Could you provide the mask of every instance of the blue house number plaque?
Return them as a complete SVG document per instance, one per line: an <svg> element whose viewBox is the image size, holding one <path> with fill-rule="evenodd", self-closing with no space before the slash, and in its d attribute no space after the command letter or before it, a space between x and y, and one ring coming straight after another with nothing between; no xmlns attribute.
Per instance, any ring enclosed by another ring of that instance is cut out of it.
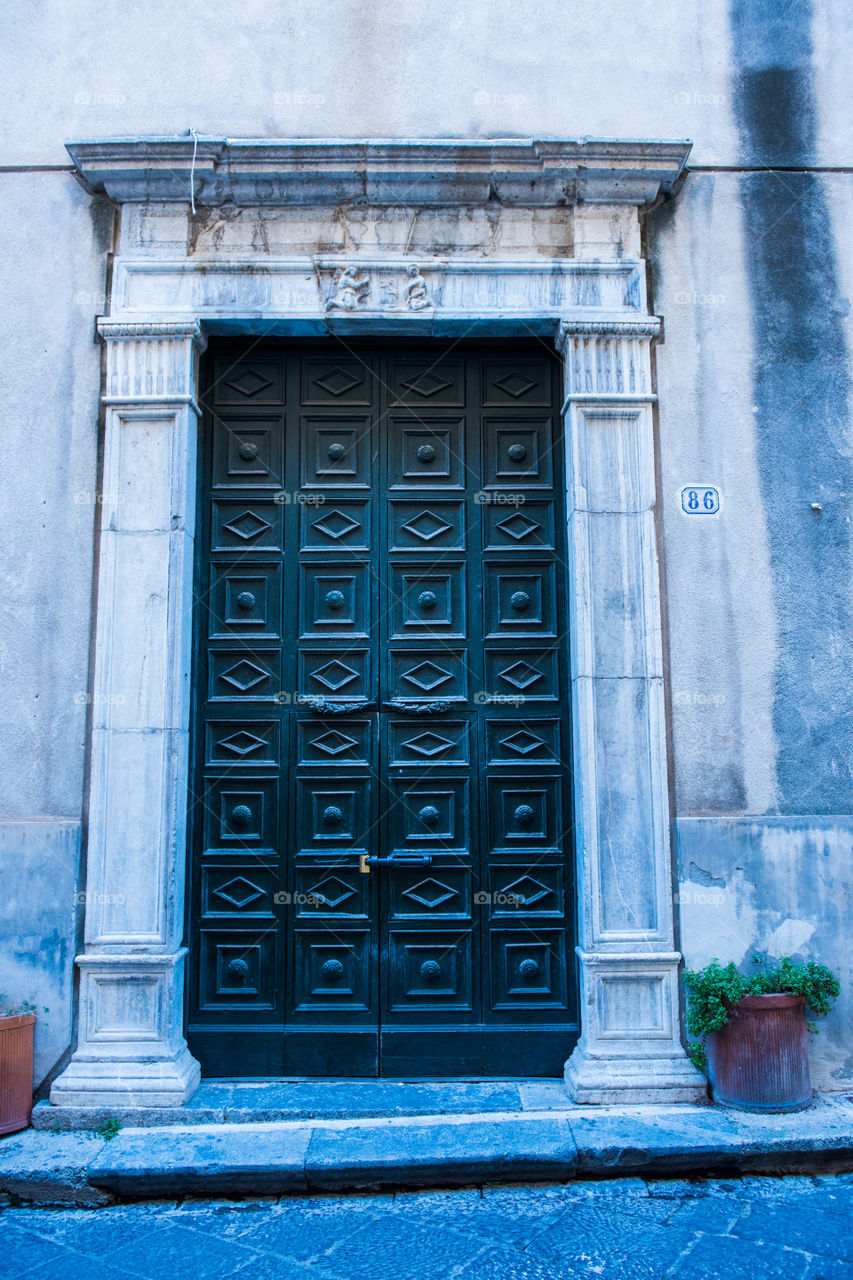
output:
<svg viewBox="0 0 853 1280"><path fill-rule="evenodd" d="M720 494L716 487L705 485L693 485L681 489L681 502L683 511L689 515L713 515L718 513L720 508Z"/></svg>

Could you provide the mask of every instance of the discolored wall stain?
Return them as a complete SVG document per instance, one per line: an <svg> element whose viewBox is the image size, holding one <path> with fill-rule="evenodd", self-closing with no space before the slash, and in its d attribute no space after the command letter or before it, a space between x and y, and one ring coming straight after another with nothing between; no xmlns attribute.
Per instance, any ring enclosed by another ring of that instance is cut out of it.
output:
<svg viewBox="0 0 853 1280"><path fill-rule="evenodd" d="M837 260L825 176L803 170L815 161L818 123L811 63L811 0L798 0L781 11L776 0L733 0L731 9L735 113L740 136L741 162L752 169L741 178L755 357L753 376L757 451L771 545L771 570L781 646L775 674L774 727L777 745L778 803L781 813L846 813L851 803L850 743L853 732L853 677L850 508L853 479L850 433L850 385L843 319L849 306L839 295Z"/></svg>

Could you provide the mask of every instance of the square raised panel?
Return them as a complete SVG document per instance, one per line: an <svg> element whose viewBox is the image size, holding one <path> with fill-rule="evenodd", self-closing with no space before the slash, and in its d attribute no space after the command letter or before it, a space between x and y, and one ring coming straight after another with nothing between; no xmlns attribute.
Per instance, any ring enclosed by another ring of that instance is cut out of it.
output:
<svg viewBox="0 0 853 1280"><path fill-rule="evenodd" d="M468 826L468 785L465 779L443 778L420 782L412 777L393 780L389 811L393 848L401 852L429 852L436 849L451 851L467 851L470 846Z"/></svg>
<svg viewBox="0 0 853 1280"><path fill-rule="evenodd" d="M327 563L301 563L300 568L300 630L303 638L342 635L366 636L368 632L369 614L369 566L361 563L331 565Z"/></svg>
<svg viewBox="0 0 853 1280"><path fill-rule="evenodd" d="M537 858L531 866L526 863L507 863L493 864L490 868L490 890L483 905L488 909L492 918L514 918L533 916L562 916L564 910L563 867L561 863L547 864Z"/></svg>
<svg viewBox="0 0 853 1280"><path fill-rule="evenodd" d="M392 1010L397 1011L415 1007L441 1008L467 1011L473 1008L472 969L471 961L472 939L469 930L440 933L417 932L407 933L392 930L389 939L389 1002Z"/></svg>
<svg viewBox="0 0 853 1280"><path fill-rule="evenodd" d="M264 917L273 918L277 885L277 870L275 866L261 864L255 857L250 865L243 862L218 862L203 867L201 871L202 914L205 918L229 917L235 920L253 917Z"/></svg>
<svg viewBox="0 0 853 1280"><path fill-rule="evenodd" d="M369 1008L371 983L370 964L370 934L366 931L342 930L315 932L298 929L295 933L294 964L294 1002L297 1011L338 1008L365 1010Z"/></svg>
<svg viewBox="0 0 853 1280"><path fill-rule="evenodd" d="M516 420L502 418L486 418L485 427L487 461L485 475L485 485L502 487L515 486L522 488L551 487L553 470L552 459L553 444L550 418L520 418Z"/></svg>
<svg viewBox="0 0 853 1280"><path fill-rule="evenodd" d="M211 565L211 592L209 622L211 637L241 635L267 637L276 637L280 634L281 616L281 564L260 564L254 565L241 563L237 565L215 564Z"/></svg>
<svg viewBox="0 0 853 1280"><path fill-rule="evenodd" d="M306 488L352 487L367 488L370 483L370 415L356 415L334 418L304 414L302 422L302 450L301 483Z"/></svg>
<svg viewBox="0 0 853 1280"><path fill-rule="evenodd" d="M206 829L206 849L272 848L277 844L277 826L279 817L277 779L271 777L252 779L231 776L207 780L203 806Z"/></svg>
<svg viewBox="0 0 853 1280"><path fill-rule="evenodd" d="M281 416L276 416L266 419L256 414L243 416L231 413L214 415L213 440L213 489L251 488L279 489L283 487L283 426Z"/></svg>
<svg viewBox="0 0 853 1280"><path fill-rule="evenodd" d="M334 781L302 777L297 782L299 847L302 852L333 853L339 850L352 850L367 851L371 830L366 779L344 778Z"/></svg>
<svg viewBox="0 0 853 1280"><path fill-rule="evenodd" d="M371 877L363 875L356 864L340 861L334 865L299 866L296 870L296 888L290 903L297 917L304 920L320 917L353 918L364 919L368 914Z"/></svg>
<svg viewBox="0 0 853 1280"><path fill-rule="evenodd" d="M463 866L433 866L417 868L400 868L393 873L388 882L389 916L395 920L410 918L433 918L442 917L469 920L471 912L471 869Z"/></svg>
<svg viewBox="0 0 853 1280"><path fill-rule="evenodd" d="M514 779L492 778L488 782L489 798L490 849L494 853L513 853L523 849L537 850L560 849L565 835L560 779L556 777L536 777L525 778L523 786Z"/></svg>
<svg viewBox="0 0 853 1280"><path fill-rule="evenodd" d="M465 565L457 564L427 569L396 565L391 568L393 638L398 639L429 634L462 638L466 633L465 596Z"/></svg>
<svg viewBox="0 0 853 1280"><path fill-rule="evenodd" d="M498 1009L529 1007L564 1009L567 1003L566 978L566 930L544 930L537 924L534 929L523 927L493 929L489 938L491 957L492 1007Z"/></svg>
<svg viewBox="0 0 853 1280"><path fill-rule="evenodd" d="M230 1009L273 1009L276 1005L276 961L277 939L275 930L267 926L240 936L232 931L201 929L199 940L199 1005L201 1010Z"/></svg>
<svg viewBox="0 0 853 1280"><path fill-rule="evenodd" d="M515 566L491 562L485 566L486 622L488 635L495 636L519 634L549 637L561 634L556 613L555 567L552 561L533 565Z"/></svg>
<svg viewBox="0 0 853 1280"><path fill-rule="evenodd" d="M390 420L389 467L389 484L392 489L463 488L465 483L463 420L454 418L432 418L427 422L418 422L393 416Z"/></svg>

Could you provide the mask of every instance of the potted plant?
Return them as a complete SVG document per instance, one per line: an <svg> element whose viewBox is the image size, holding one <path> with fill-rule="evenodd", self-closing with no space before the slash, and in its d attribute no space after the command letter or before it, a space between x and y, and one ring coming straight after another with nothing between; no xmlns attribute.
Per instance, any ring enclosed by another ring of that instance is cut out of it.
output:
<svg viewBox="0 0 853 1280"><path fill-rule="evenodd" d="M0 995L0 1136L26 1128L30 1121L33 1091L33 1035L36 1007L25 1000L16 1004L7 1003L5 996Z"/></svg>
<svg viewBox="0 0 853 1280"><path fill-rule="evenodd" d="M806 1011L823 1017L831 1010L840 990L838 981L827 967L812 961L800 962L786 956L771 964L759 955L752 958L759 967L747 979L732 962L723 967L716 958L700 971L687 971L684 978L689 998L687 1028L694 1039L688 1051L695 1066L707 1071L714 1102L752 1111L777 1112L801 1110L812 1103L806 1033L817 1029L807 1022Z"/></svg>

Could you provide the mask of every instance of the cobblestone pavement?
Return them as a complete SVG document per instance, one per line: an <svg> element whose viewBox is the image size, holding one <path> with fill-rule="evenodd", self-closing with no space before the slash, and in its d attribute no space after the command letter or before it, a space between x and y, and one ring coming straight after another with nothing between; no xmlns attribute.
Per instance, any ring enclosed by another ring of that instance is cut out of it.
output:
<svg viewBox="0 0 853 1280"><path fill-rule="evenodd" d="M698 1280L783 1277L787 1280L853 1280L853 1174L839 1176L655 1182L632 1179L553 1186L519 1186L381 1195L318 1196L230 1202L191 1200L120 1205L98 1209L5 1208L0 1211L0 1274L32 1280L209 1280L237 1276L249 1280L547 1280L579 1277Z"/></svg>

